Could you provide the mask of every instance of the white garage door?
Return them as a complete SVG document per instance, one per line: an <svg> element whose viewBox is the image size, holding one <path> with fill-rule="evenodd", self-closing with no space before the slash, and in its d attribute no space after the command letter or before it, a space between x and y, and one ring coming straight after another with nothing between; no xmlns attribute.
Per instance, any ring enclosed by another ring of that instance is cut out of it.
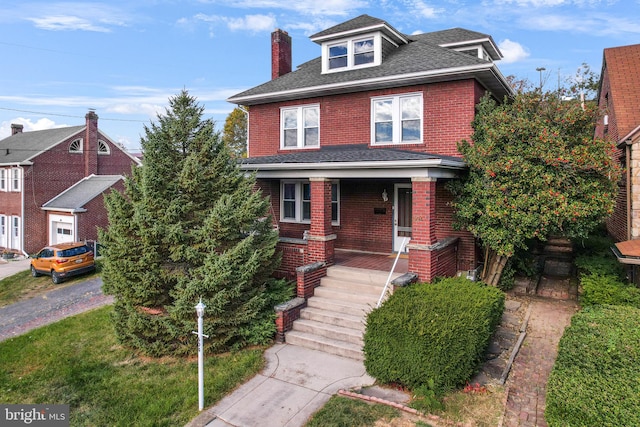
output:
<svg viewBox="0 0 640 427"><path fill-rule="evenodd" d="M74 242L73 229L72 224L59 222L54 222L53 224L55 231L54 236L55 244L70 242Z"/></svg>

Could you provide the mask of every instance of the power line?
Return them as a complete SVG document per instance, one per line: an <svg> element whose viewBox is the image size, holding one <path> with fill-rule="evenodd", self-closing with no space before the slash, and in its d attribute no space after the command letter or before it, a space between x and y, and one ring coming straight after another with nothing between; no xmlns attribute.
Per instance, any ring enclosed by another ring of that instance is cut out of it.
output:
<svg viewBox="0 0 640 427"><path fill-rule="evenodd" d="M26 110L17 109L4 107L0 107L0 110L14 111L19 112L34 114L44 115L49 116L56 116L74 118L80 118L82 119L86 117L82 116L65 114L51 113ZM111 121L129 122L142 123L147 123L147 121L139 120L127 119L123 119L107 118L99 117L100 120Z"/></svg>

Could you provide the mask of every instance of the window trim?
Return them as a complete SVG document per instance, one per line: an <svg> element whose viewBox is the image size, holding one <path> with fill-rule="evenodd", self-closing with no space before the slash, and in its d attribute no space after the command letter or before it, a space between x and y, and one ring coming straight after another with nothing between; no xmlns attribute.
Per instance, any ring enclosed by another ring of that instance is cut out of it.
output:
<svg viewBox="0 0 640 427"><path fill-rule="evenodd" d="M9 191L16 192L20 192L22 188L21 183L22 177L21 168L11 168L10 170L9 183Z"/></svg>
<svg viewBox="0 0 640 427"><path fill-rule="evenodd" d="M280 149L285 150L319 149L321 145L320 136L320 104L307 104L305 105L280 107ZM285 125L284 114L289 111L296 111L296 127L297 137L295 146L285 146ZM317 127L305 127L304 120L305 111L316 109L318 120ZM316 145L305 145L305 129L317 128L318 141Z"/></svg>
<svg viewBox="0 0 640 427"><path fill-rule="evenodd" d="M345 38L330 41L322 44L322 74L347 71L350 70L376 66L380 65L382 61L382 38L380 33L368 33L370 34L359 35L355 37ZM373 41L373 61L357 65L355 65L355 59L356 55L355 48L355 44L370 39ZM346 59L347 57L347 65L342 67L330 68L330 48L337 46L346 44L347 50Z"/></svg>
<svg viewBox="0 0 640 427"><path fill-rule="evenodd" d="M371 145L381 146L384 145L414 145L423 144L424 140L424 97L422 92L412 92L408 93L380 96L371 98L370 108L371 140ZM420 123L419 127L420 133L418 140L401 141L402 128L401 124L402 122L401 99L418 97L420 110L419 113L419 119ZM392 117L391 121L392 127L392 141L376 142L376 125L375 106L377 101L392 100Z"/></svg>
<svg viewBox="0 0 640 427"><path fill-rule="evenodd" d="M109 145L103 140L102 139L98 139L98 149L97 154L100 155L110 155L111 153Z"/></svg>
<svg viewBox="0 0 640 427"><path fill-rule="evenodd" d="M303 219L303 206L305 202L304 197L304 185L310 185L310 180L305 180L286 179L280 181L280 222L292 223L311 224L311 218L307 219ZM285 194L284 188L286 184L295 184L295 195L293 200L295 204L294 208L295 218L291 217L285 217L285 210L284 206L285 200L284 194ZM340 226L340 184L339 180L331 180L332 186L332 211L334 203L337 205L336 211L337 215L336 221L332 220L331 222L332 226ZM336 185L336 201L333 200L333 186ZM311 204L311 199L307 202Z"/></svg>
<svg viewBox="0 0 640 427"><path fill-rule="evenodd" d="M8 178L9 173L7 172L11 169L1 168L0 169L0 191L6 192L9 191Z"/></svg>
<svg viewBox="0 0 640 427"><path fill-rule="evenodd" d="M83 152L83 139L81 138L77 138L72 141L69 145L68 152L74 154L82 154Z"/></svg>

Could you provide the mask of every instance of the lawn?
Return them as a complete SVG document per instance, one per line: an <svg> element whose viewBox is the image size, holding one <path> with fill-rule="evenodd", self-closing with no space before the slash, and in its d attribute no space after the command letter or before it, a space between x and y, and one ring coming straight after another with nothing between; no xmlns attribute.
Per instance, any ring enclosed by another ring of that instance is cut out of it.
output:
<svg viewBox="0 0 640 427"><path fill-rule="evenodd" d="M158 359L143 357L119 345L112 331L109 317L113 307L109 306L69 318L0 343L0 403L17 403L70 404L70 425L75 426L168 426L183 425L198 414L197 358L164 358ZM205 406L210 406L236 387L261 370L263 366L263 349L259 348L205 358Z"/></svg>
<svg viewBox="0 0 640 427"><path fill-rule="evenodd" d="M51 290L67 286L99 276L101 268L101 262L99 259L96 263L96 272L84 275L72 277L58 285L53 284L50 276L32 277L29 270L18 273L0 280L0 307L2 307L19 301L37 296Z"/></svg>

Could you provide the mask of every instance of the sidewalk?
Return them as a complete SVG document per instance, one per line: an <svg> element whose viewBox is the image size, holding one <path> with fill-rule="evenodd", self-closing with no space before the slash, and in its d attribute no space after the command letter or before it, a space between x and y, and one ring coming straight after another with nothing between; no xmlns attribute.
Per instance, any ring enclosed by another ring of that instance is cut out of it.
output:
<svg viewBox="0 0 640 427"><path fill-rule="evenodd" d="M30 259L28 258L21 257L16 259L8 260L0 259L0 280L17 273L23 271L30 269Z"/></svg>
<svg viewBox="0 0 640 427"><path fill-rule="evenodd" d="M230 427L234 426L251 427L274 426L299 427L304 425L310 416L322 407L339 389L347 389L374 384L375 380L366 373L362 362L288 344L276 344L265 351L266 366L261 373L257 375L209 409L206 409L187 426L190 427Z"/></svg>

